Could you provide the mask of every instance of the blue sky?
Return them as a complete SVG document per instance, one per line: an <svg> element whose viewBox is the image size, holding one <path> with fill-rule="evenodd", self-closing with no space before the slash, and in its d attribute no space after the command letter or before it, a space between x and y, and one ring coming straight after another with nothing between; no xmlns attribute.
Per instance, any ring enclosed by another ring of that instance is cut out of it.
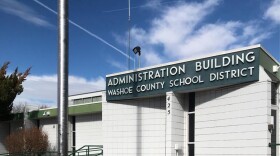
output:
<svg viewBox="0 0 280 156"><path fill-rule="evenodd" d="M148 66L186 58L190 58L230 49L257 44L262 44L276 59L280 61L280 0L162 0L131 0L131 48L139 44L142 49L142 66ZM16 99L16 103L56 105L57 41L57 15L50 10L57 11L57 0L0 0L0 17L1 21L0 30L0 65L7 61L11 62L9 70L14 69L17 65L21 71L32 66L31 74L24 83L25 91ZM69 79L70 94L94 91L105 88L105 75L127 70L127 58L123 53L127 52L128 6L128 0L69 0L69 17L72 22L78 24L79 28L73 24L69 24Z"/></svg>

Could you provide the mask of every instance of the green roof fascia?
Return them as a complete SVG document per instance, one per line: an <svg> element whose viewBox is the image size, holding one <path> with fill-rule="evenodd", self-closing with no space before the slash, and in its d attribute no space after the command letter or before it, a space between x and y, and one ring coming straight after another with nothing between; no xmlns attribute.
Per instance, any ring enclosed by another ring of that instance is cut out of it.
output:
<svg viewBox="0 0 280 156"><path fill-rule="evenodd" d="M71 116L82 114L84 114L97 113L102 112L102 103L88 103L90 104L76 105L72 105L69 107L68 108L68 114ZM57 115L57 108L52 108L50 109L45 109L41 110L33 111L29 113L29 119L38 119L45 118L56 117ZM49 112L49 115L42 115L47 112Z"/></svg>
<svg viewBox="0 0 280 156"><path fill-rule="evenodd" d="M280 64L262 48L261 47L260 56L260 65L269 72L280 80L280 72L278 71L277 73L273 73L273 66L277 65L278 67L279 65Z"/></svg>
<svg viewBox="0 0 280 156"><path fill-rule="evenodd" d="M76 105L74 105L70 107L69 106L68 112L69 110L69 115L73 115L71 116L76 115L82 114L97 113L102 112L102 103L91 103L93 104L79 105L74 106Z"/></svg>
<svg viewBox="0 0 280 156"><path fill-rule="evenodd" d="M30 119L34 119L45 118L56 117L57 115L57 108L50 108L52 109L37 110L30 112L28 118ZM43 115L45 112L50 112L50 115L47 116Z"/></svg>

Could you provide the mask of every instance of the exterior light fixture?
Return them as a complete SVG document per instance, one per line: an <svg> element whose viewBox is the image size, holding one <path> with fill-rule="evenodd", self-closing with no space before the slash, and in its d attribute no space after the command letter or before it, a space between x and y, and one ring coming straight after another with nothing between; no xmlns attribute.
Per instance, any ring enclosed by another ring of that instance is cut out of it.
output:
<svg viewBox="0 0 280 156"><path fill-rule="evenodd" d="M50 116L50 111L44 111L43 116Z"/></svg>
<svg viewBox="0 0 280 156"><path fill-rule="evenodd" d="M138 52L139 57L141 54L141 47L139 46L137 46L133 48L133 51L136 55Z"/></svg>
<svg viewBox="0 0 280 156"><path fill-rule="evenodd" d="M133 48L133 52L137 55L138 53L138 68L140 68L140 60L141 50L140 46L137 46Z"/></svg>
<svg viewBox="0 0 280 156"><path fill-rule="evenodd" d="M134 47L133 50L132 50L136 56L138 54L138 68L140 68L140 55L141 55L141 48L139 46ZM134 63L136 62L134 61ZM135 67L135 64L134 67ZM134 58L135 58L135 57ZM135 59L134 59L135 60Z"/></svg>

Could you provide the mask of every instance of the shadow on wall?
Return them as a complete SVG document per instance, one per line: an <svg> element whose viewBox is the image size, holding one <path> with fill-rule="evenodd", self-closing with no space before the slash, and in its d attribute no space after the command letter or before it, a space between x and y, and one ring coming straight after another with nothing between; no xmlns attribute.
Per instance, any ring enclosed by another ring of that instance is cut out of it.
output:
<svg viewBox="0 0 280 156"><path fill-rule="evenodd" d="M223 96L227 96L226 95L239 90L241 88L246 87L254 83L255 82L248 82L250 83L245 83L238 85L228 86L216 88L208 90L201 91L200 93L206 97L208 98L202 98L204 97L199 98L199 102L196 102L196 106L200 105L208 101L213 101L211 100L217 99ZM208 96L206 95L211 94L211 96Z"/></svg>

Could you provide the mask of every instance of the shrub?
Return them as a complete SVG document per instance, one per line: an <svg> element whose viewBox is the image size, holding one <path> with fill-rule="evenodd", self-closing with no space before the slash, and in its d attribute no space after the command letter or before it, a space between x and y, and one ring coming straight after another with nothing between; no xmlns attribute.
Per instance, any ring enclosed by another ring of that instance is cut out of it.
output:
<svg viewBox="0 0 280 156"><path fill-rule="evenodd" d="M5 143L6 148L9 152L10 153L20 153L30 155L41 154L45 153L49 148L49 145L48 136L45 132L44 133L40 127L39 129L35 127L28 129L24 129L18 130L12 133L6 138Z"/></svg>

